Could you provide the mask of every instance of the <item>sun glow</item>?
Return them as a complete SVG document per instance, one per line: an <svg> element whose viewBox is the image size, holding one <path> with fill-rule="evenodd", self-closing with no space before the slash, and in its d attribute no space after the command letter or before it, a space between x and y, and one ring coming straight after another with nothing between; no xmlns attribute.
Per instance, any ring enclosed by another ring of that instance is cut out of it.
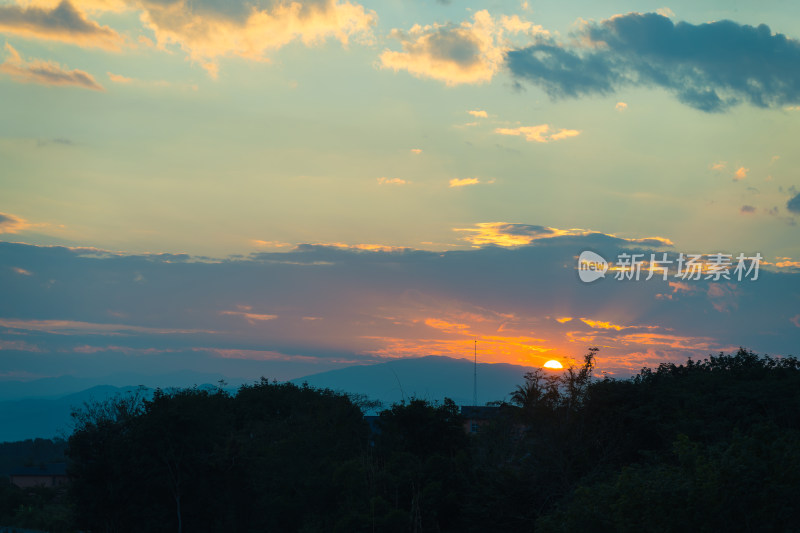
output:
<svg viewBox="0 0 800 533"><path fill-rule="evenodd" d="M561 363L559 361L555 360L550 360L543 364L544 369L545 368L552 369L562 369L563 367Z"/></svg>

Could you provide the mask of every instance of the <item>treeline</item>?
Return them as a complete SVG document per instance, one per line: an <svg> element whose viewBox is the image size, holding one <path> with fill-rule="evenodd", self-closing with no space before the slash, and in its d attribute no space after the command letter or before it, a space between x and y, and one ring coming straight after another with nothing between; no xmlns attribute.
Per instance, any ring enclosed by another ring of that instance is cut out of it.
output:
<svg viewBox="0 0 800 533"><path fill-rule="evenodd" d="M68 502L63 491L42 487L37 487L22 489L10 483L8 477L0 477L0 532L7 531L2 527L8 527L10 532L18 528L29 530L56 532L76 531L72 504Z"/></svg>
<svg viewBox="0 0 800 533"><path fill-rule="evenodd" d="M65 452L68 443L63 439L44 439L38 438L21 441L0 443L0 477L6 477L13 471L21 467L33 467L53 463L64 462Z"/></svg>
<svg viewBox="0 0 800 533"><path fill-rule="evenodd" d="M513 412L529 429L518 448L505 456L507 463L496 460L483 463L490 484L482 485L484 500L507 518L499 530L522 531L526 522L542 532L800 531L800 508L795 497L800 486L800 361L794 358L772 359L741 349L736 354L724 354L682 364L664 363L655 369L644 369L630 380L594 380L590 378L594 360L594 350L587 355L582 369L571 369L559 378L538 371L526 376L526 384L517 390L514 399L522 408ZM499 442L510 442L509 429L497 436Z"/></svg>
<svg viewBox="0 0 800 533"><path fill-rule="evenodd" d="M263 380L231 394L223 390L189 389L157 393L150 399L132 396L89 405L75 414L76 428L68 443L71 521L61 527L88 531L285 532L606 531L796 531L800 522L796 493L800 485L800 362L793 358L773 359L742 350L680 365L666 363L625 380L593 378L596 350L591 349L581 365L557 374L540 370L527 374L508 404L499 404L475 435L467 434L457 406L450 400L438 405L414 399L381 412L377 420L366 420L358 404L343 394Z"/></svg>
<svg viewBox="0 0 800 533"><path fill-rule="evenodd" d="M53 463L64 463L67 443L64 439L37 439L0 443L0 526L15 526L19 528L65 531L70 529L74 521L72 517L72 506L67 502L64 493L46 488L36 488L23 490L10 483L9 475L20 468L41 466Z"/></svg>

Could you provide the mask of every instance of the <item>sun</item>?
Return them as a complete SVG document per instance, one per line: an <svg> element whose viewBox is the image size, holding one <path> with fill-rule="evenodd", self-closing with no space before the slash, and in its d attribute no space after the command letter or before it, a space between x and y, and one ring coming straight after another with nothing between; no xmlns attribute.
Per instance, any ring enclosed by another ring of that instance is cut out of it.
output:
<svg viewBox="0 0 800 533"><path fill-rule="evenodd" d="M562 369L563 367L561 363L559 361L555 360L550 360L543 364L544 369L545 368L552 369Z"/></svg>

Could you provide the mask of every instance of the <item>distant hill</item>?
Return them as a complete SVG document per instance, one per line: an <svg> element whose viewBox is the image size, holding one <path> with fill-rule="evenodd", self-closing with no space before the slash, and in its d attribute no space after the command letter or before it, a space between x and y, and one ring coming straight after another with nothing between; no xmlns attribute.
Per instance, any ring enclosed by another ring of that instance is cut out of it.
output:
<svg viewBox="0 0 800 533"><path fill-rule="evenodd" d="M9 400L0 402L0 442L6 442L24 440L34 438L51 438L59 436L68 436L71 431L71 412L73 407L81 407L86 401L93 400L101 401L117 394L123 394L134 391L137 387L127 387L121 388L110 386L98 386L83 391L58 398L31 398L19 400Z"/></svg>
<svg viewBox="0 0 800 533"><path fill-rule="evenodd" d="M221 376L188 372L151 376L121 374L100 378L79 378L68 376L41 379L28 382L0 381L0 442L7 442L38 438L68 437L72 430L71 421L71 411L91 400L101 401L119 394L126 394L136 390L140 385L145 386L148 395L157 387L165 388L198 386L205 387L217 386ZM226 381L226 389L234 391L244 380ZM103 384L96 384L104 379L108 381Z"/></svg>
<svg viewBox="0 0 800 533"><path fill-rule="evenodd" d="M90 400L101 400L133 391L141 384L151 390L156 387L161 388L216 385L221 376L185 372L159 376L147 376L123 374L101 378L79 378L68 376L24 382L0 381L0 442L70 435L71 430L71 410ZM400 359L378 364L352 367L315 374L292 380L296 384L307 382L310 386L366 395L371 399L381 401L386 408L397 402L414 397L441 402L447 396L460 405L472 405L474 364L467 360L433 356L411 359ZM490 364L478 363L478 403L482 405L490 401L508 399L512 390L523 381L524 374L532 368L507 364ZM226 389L234 391L244 382L240 380L227 383Z"/></svg>
<svg viewBox="0 0 800 533"><path fill-rule="evenodd" d="M380 400L387 407L396 402L413 397L434 401L441 401L447 396L460 405L471 405L473 401L473 381L474 363L468 360L437 356L427 356L419 358L399 359L379 364L349 367L306 376L292 381L297 384L307 382L310 386L351 393L363 394L374 400ZM511 391L524 382L524 374L533 368L508 364L494 364L478 363L478 404L482 405L490 401L509 400Z"/></svg>
<svg viewBox="0 0 800 533"><path fill-rule="evenodd" d="M0 381L0 401L38 398L43 399L47 398L54 399L70 394L84 391L93 387L107 385L115 387L134 387L140 385L150 388L188 387L198 384L210 383L217 384L220 379L226 380L228 386L237 387L245 382L245 380L230 380L219 374L202 373L189 371L183 371L156 375L149 375L130 373L120 373L99 377L77 377L69 375L26 381Z"/></svg>

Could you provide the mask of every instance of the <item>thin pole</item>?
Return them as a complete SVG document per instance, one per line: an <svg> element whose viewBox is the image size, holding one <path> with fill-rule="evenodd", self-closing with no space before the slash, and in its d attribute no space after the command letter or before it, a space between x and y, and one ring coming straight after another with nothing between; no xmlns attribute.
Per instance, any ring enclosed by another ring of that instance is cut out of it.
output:
<svg viewBox="0 0 800 533"><path fill-rule="evenodd" d="M477 400L477 339L474 342L474 376L473 399L473 405L476 406L478 405Z"/></svg>

